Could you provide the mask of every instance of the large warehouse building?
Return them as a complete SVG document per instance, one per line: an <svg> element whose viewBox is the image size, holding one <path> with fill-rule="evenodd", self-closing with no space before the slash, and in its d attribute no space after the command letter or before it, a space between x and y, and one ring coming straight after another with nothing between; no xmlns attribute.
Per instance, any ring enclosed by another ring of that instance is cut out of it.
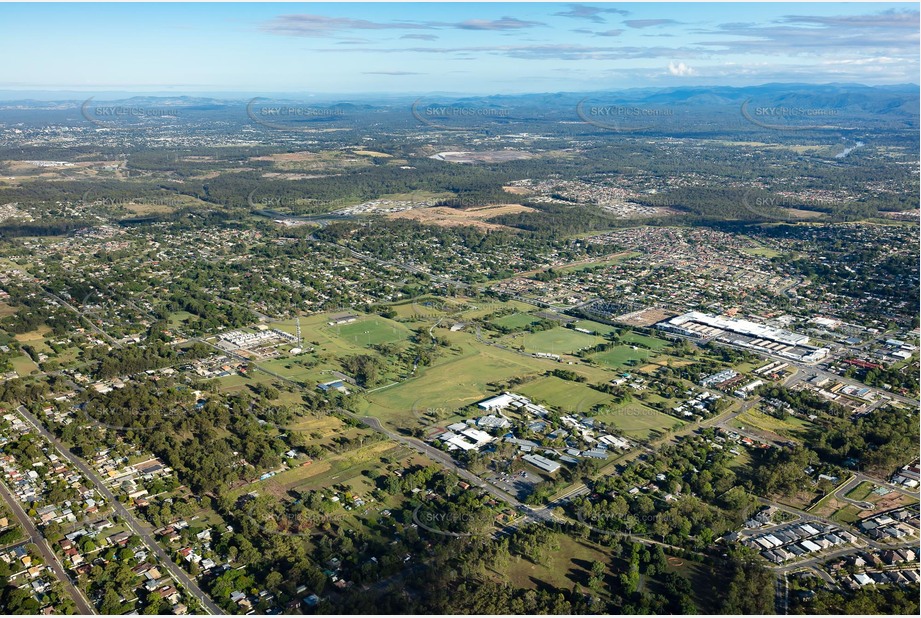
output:
<svg viewBox="0 0 921 618"><path fill-rule="evenodd" d="M713 339L808 363L819 361L828 354L828 349L808 345L810 340L808 336L742 319L737 319L691 311L664 321L656 325L659 329L691 337L706 339Z"/></svg>

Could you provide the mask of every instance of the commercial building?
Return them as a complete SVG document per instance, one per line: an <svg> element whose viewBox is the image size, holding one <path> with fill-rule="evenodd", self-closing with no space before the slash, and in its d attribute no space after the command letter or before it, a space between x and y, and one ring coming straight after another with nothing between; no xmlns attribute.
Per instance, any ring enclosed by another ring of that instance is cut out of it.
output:
<svg viewBox="0 0 921 618"><path fill-rule="evenodd" d="M540 469L552 474L556 472L560 469L561 465L556 462L539 455L529 454L523 456L522 459Z"/></svg>
<svg viewBox="0 0 921 618"><path fill-rule="evenodd" d="M742 319L711 315L695 311L692 311L658 323L656 328L690 337L716 340L807 363L817 362L828 355L828 349L808 345L810 340L808 336Z"/></svg>

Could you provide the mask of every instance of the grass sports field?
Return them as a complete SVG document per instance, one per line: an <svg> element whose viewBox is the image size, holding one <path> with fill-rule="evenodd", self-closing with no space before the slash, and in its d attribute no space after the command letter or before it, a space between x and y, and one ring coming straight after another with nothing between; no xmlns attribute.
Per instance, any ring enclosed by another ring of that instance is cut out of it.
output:
<svg viewBox="0 0 921 618"><path fill-rule="evenodd" d="M352 323L339 326L332 326L326 327L338 337L357 345L374 345L394 342L406 339L408 332L403 326L391 321L376 317L364 317Z"/></svg>
<svg viewBox="0 0 921 618"><path fill-rule="evenodd" d="M492 321L492 322L498 326L511 329L517 329L524 328L538 321L538 319L530 315L522 313L516 313L498 318Z"/></svg>
<svg viewBox="0 0 921 618"><path fill-rule="evenodd" d="M620 345L603 352L590 356L593 360L599 363L610 367L619 369L631 366L631 361L638 364L646 362L650 355L650 352L641 348L635 349L627 345Z"/></svg>
<svg viewBox="0 0 921 618"><path fill-rule="evenodd" d="M576 328L580 328L592 331L599 335L604 335L612 332L616 332L618 329L614 326L588 320L578 320L573 324Z"/></svg>
<svg viewBox="0 0 921 618"><path fill-rule="evenodd" d="M658 338L631 332L627 332L622 335L621 339L623 342L645 346L655 351L659 351L668 345L667 341Z"/></svg>
<svg viewBox="0 0 921 618"><path fill-rule="evenodd" d="M537 333L524 333L516 342L523 341L525 351L531 353L570 354L584 348L596 345L605 342L602 338L577 332L571 329L558 327Z"/></svg>

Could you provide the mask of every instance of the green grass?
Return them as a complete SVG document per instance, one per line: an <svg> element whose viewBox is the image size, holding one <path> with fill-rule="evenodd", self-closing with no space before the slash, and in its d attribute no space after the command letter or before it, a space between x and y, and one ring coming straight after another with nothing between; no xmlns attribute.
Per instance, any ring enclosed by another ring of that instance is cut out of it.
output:
<svg viewBox="0 0 921 618"><path fill-rule="evenodd" d="M594 405L609 403L610 397L581 383L564 380L556 377L546 377L528 383L516 388L516 391L535 400L563 410L582 413L587 413Z"/></svg>
<svg viewBox="0 0 921 618"><path fill-rule="evenodd" d="M639 348L635 350L630 345L618 345L604 352L592 355L590 358L597 362L613 368L619 369L631 366L631 362L638 364L642 364L646 362L650 356L650 351Z"/></svg>
<svg viewBox="0 0 921 618"><path fill-rule="evenodd" d="M533 306L528 304L517 301L510 301L500 302L492 300L482 299L460 299L465 302L460 318L463 322L476 319L482 319L500 310L508 310L512 309L518 312L523 313L533 310Z"/></svg>
<svg viewBox="0 0 921 618"><path fill-rule="evenodd" d="M844 523L851 524L860 519L859 514L861 511L858 507L851 505L847 505L832 514L831 519Z"/></svg>
<svg viewBox="0 0 921 618"><path fill-rule="evenodd" d="M802 437L815 426L808 421L796 417L790 416L783 420L774 417L755 409L749 409L738 416L730 423L737 428L749 427L787 437Z"/></svg>
<svg viewBox="0 0 921 618"><path fill-rule="evenodd" d="M367 317L350 324L328 327L330 331L340 338L357 345L375 345L400 341L406 339L409 333L405 327L395 322L377 317Z"/></svg>
<svg viewBox="0 0 921 618"><path fill-rule="evenodd" d="M542 589L571 590L576 583L584 587L590 575L591 562L598 561L606 564L605 583L602 587L602 594L615 585L618 569L612 567L610 551L585 541L578 540L563 534L556 534L556 539L559 544L559 549L551 552L547 564L536 564L525 558L517 559L513 557L504 568L493 566L491 570L502 581L517 587L529 589Z"/></svg>
<svg viewBox="0 0 921 618"><path fill-rule="evenodd" d="M256 363L261 367L279 374L287 378L299 381L312 381L320 383L334 379L334 376L317 368L306 368L294 358L281 358L262 361Z"/></svg>
<svg viewBox="0 0 921 618"><path fill-rule="evenodd" d="M864 501L869 497L875 486L874 484L866 481L859 484L846 494L847 498L857 501Z"/></svg>
<svg viewBox="0 0 921 618"><path fill-rule="evenodd" d="M199 319L198 316L185 311L178 311L170 314L168 318L168 323L171 328L175 328L195 320Z"/></svg>
<svg viewBox="0 0 921 618"><path fill-rule="evenodd" d="M530 315L522 313L515 313L492 320L492 323L498 326L510 329L522 329L539 321L538 319Z"/></svg>
<svg viewBox="0 0 921 618"><path fill-rule="evenodd" d="M558 363L550 361L531 362L526 357L493 347L474 344L473 336L463 333L447 333L443 335L460 345L460 352L449 352L440 357L433 366L418 369L416 377L390 388L365 395L366 400L360 411L401 427L415 426L419 424L421 415L428 410L434 410L443 417L455 410L469 405L488 397L493 391L488 384L492 382L535 373Z"/></svg>
<svg viewBox="0 0 921 618"><path fill-rule="evenodd" d="M439 308L443 306L451 310L455 309L446 301L448 300L435 297L428 296L418 298L413 300L390 305L388 306L396 313L398 318L411 319L435 315L442 316L445 312Z"/></svg>
<svg viewBox="0 0 921 618"><path fill-rule="evenodd" d="M594 416L594 418L609 425L621 429L626 436L641 439L647 439L655 432L662 432L677 427L682 427L686 424L677 418L664 414L636 402L615 408L608 412Z"/></svg>
<svg viewBox="0 0 921 618"><path fill-rule="evenodd" d="M667 341L654 337L631 332L627 332L622 335L621 339L623 342L640 345L647 347L654 351L660 351L668 345Z"/></svg>
<svg viewBox="0 0 921 618"><path fill-rule="evenodd" d="M407 456L406 448L385 440L368 444L340 454L328 456L314 461L308 465L301 465L279 473L268 479L253 482L233 490L230 494L233 498L257 489L260 493L281 497L291 490L303 491L309 489L324 488L339 484L347 484L359 493L365 493L373 488L373 482L363 476L362 472L378 470L381 466L380 462L381 456L393 459Z"/></svg>
<svg viewBox="0 0 921 618"><path fill-rule="evenodd" d="M19 356L12 358L10 362L15 372L21 377L27 376L39 369L29 356L24 354Z"/></svg>
<svg viewBox="0 0 921 618"><path fill-rule="evenodd" d="M520 337L515 339L516 345L523 340L525 352L536 353L571 354L581 349L602 343L605 341L598 337L577 332L573 330L560 327L556 327L549 330L536 333L525 333Z"/></svg>
<svg viewBox="0 0 921 618"><path fill-rule="evenodd" d="M780 256L781 254L780 252L768 247L755 247L753 248L748 248L742 249L743 252L752 255L761 256L769 258Z"/></svg>
<svg viewBox="0 0 921 618"><path fill-rule="evenodd" d="M600 335L604 335L618 330L616 327L589 320L579 320L574 323L575 327L592 331Z"/></svg>
<svg viewBox="0 0 921 618"><path fill-rule="evenodd" d="M415 377L395 386L364 395L356 402L359 412L377 417L385 422L398 427L412 427L430 424L421 418L435 416L443 420L451 417L458 410L495 394L495 383L514 377L539 376L562 365L554 360L527 357L509 350L481 344L472 332L449 332L446 328L436 331L451 343L451 349L443 349L432 367L419 367ZM584 399L587 407L610 399L605 395L593 390L583 384L571 383L556 379L540 378L536 381L514 389L518 392L525 387L537 388L540 395L552 405L565 405L572 409ZM611 379L610 373L598 367L571 365L570 368L594 383ZM542 387L537 383L553 385ZM426 414L431 409L435 414Z"/></svg>

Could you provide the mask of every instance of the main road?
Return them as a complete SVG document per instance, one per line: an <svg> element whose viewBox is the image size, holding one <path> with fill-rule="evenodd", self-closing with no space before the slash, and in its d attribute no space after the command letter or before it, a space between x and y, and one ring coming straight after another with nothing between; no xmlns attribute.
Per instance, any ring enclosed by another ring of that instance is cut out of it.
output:
<svg viewBox="0 0 921 618"><path fill-rule="evenodd" d="M152 536L148 528L144 525L120 502L116 498L95 471L74 454L52 434L23 405L17 409L27 421L47 440L94 485L97 490L113 507L115 511L125 522L132 532L142 539L174 579L186 587L201 603L210 614L224 614L225 612L208 597L188 574L176 564Z"/></svg>
<svg viewBox="0 0 921 618"><path fill-rule="evenodd" d="M14 515L24 530L33 540L47 564L66 588L69 595L73 600L80 614L96 614L95 610L80 590L69 577L57 557L51 549L43 535L39 532L32 521L24 511L18 501L4 483L0 480L0 493L9 504Z"/></svg>

